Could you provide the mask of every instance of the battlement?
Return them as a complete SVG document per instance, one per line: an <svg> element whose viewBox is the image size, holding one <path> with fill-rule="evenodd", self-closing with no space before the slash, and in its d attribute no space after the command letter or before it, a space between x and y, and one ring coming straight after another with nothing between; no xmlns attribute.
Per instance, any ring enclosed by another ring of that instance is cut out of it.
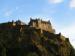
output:
<svg viewBox="0 0 75 56"><path fill-rule="evenodd" d="M29 24L30 27L36 27L34 28L39 29L47 31L53 33L56 31L53 29L51 24L50 21L45 21L38 19L32 19L31 17Z"/></svg>

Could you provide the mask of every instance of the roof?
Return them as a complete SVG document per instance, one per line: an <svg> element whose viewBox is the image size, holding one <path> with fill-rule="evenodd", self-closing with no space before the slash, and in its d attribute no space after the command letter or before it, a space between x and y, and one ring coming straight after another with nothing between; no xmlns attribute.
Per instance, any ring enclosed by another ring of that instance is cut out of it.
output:
<svg viewBox="0 0 75 56"><path fill-rule="evenodd" d="M36 22L41 21L42 23L46 23L51 25L50 20L49 21L45 21L38 18L39 19L31 19L30 17L30 22Z"/></svg>

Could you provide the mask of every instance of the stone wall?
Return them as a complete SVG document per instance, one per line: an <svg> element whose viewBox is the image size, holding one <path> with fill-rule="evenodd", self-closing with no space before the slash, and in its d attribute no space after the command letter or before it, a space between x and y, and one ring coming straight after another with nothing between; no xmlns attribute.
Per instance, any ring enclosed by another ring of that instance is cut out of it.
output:
<svg viewBox="0 0 75 56"><path fill-rule="evenodd" d="M36 20L31 19L29 24L31 28L32 27L36 27L34 28L39 29L51 32L52 33L54 33L54 29L52 29L51 23L46 21L38 20L40 19L34 19Z"/></svg>

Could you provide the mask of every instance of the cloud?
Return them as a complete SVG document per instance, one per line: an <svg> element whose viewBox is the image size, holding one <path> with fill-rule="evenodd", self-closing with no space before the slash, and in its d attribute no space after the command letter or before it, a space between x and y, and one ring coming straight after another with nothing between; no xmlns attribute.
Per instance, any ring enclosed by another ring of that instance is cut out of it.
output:
<svg viewBox="0 0 75 56"><path fill-rule="evenodd" d="M18 10L20 8L17 6L16 5L15 10Z"/></svg>
<svg viewBox="0 0 75 56"><path fill-rule="evenodd" d="M4 15L8 17L9 16L11 16L12 12L13 11L9 10L5 12Z"/></svg>
<svg viewBox="0 0 75 56"><path fill-rule="evenodd" d="M75 8L75 0L71 0L69 4L69 5L71 8Z"/></svg>
<svg viewBox="0 0 75 56"><path fill-rule="evenodd" d="M16 7L12 9L13 8L4 8L4 16L9 17L10 16L15 12L19 10L19 7L17 5Z"/></svg>
<svg viewBox="0 0 75 56"><path fill-rule="evenodd" d="M62 3L64 1L62 0L49 0L49 3L55 4Z"/></svg>

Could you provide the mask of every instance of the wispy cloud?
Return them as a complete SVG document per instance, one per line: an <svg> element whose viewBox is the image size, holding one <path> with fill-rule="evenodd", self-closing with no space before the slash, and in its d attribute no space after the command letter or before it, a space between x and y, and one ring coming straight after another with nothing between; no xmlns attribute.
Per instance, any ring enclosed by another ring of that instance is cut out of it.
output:
<svg viewBox="0 0 75 56"><path fill-rule="evenodd" d="M11 14L14 12L10 10L7 11L3 14L8 17L12 15Z"/></svg>
<svg viewBox="0 0 75 56"><path fill-rule="evenodd" d="M75 0L70 0L69 5L71 8L75 8Z"/></svg>
<svg viewBox="0 0 75 56"><path fill-rule="evenodd" d="M19 7L17 6L13 8L4 8L4 12L3 12L5 17L9 17L14 13L19 10Z"/></svg>
<svg viewBox="0 0 75 56"><path fill-rule="evenodd" d="M55 4L62 3L64 1L62 0L49 0L49 3Z"/></svg>
<svg viewBox="0 0 75 56"><path fill-rule="evenodd" d="M16 5L15 10L18 10L20 8L17 6Z"/></svg>

